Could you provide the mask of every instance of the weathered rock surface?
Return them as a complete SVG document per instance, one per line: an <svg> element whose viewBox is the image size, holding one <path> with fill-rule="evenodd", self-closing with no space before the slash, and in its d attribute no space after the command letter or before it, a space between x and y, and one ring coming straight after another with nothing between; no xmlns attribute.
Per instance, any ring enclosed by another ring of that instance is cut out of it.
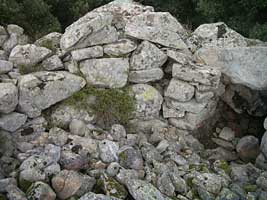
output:
<svg viewBox="0 0 267 200"><path fill-rule="evenodd" d="M128 77L129 65L128 59L120 58L104 58L102 59L97 59L87 60L83 62L81 62L80 67L81 72L84 74L88 83L93 85L96 86L111 88L121 88L125 86L127 82Z"/></svg>
<svg viewBox="0 0 267 200"><path fill-rule="evenodd" d="M128 39L121 39L116 42L111 44L108 44L103 47L104 49L104 53L110 56L122 56L130 53L136 49L137 47L137 45L135 41Z"/></svg>
<svg viewBox="0 0 267 200"><path fill-rule="evenodd" d="M3 74L4 74L12 70L13 68L13 63L8 61L3 60L2 61L0 57L0 75Z"/></svg>
<svg viewBox="0 0 267 200"><path fill-rule="evenodd" d="M40 115L42 110L48 108L52 105L65 99L69 97L74 93L78 91L86 85L85 80L78 76L71 74L67 72L38 72L22 76L19 82L19 88L20 92L19 101L19 108L21 112L26 113L30 117L36 117Z"/></svg>
<svg viewBox="0 0 267 200"><path fill-rule="evenodd" d="M15 112L11 112L13 113L5 114L0 114L0 128L1 128L7 131L12 132L13 132L18 129L23 125L24 125L27 119L27 116L23 114Z"/></svg>
<svg viewBox="0 0 267 200"><path fill-rule="evenodd" d="M156 68L152 69L144 70L134 71L130 71L129 74L129 82L136 83L145 83L153 81L161 80L162 79L164 75L163 71L159 68Z"/></svg>
<svg viewBox="0 0 267 200"><path fill-rule="evenodd" d="M75 50L71 52L72 58L76 61L80 61L88 59L96 58L104 56L103 55L103 47L101 46L94 46L96 47L92 47L81 49Z"/></svg>
<svg viewBox="0 0 267 200"><path fill-rule="evenodd" d="M10 83L0 83L0 113L9 113L13 111L16 107L18 103L18 90L16 86L14 84Z"/></svg>
<svg viewBox="0 0 267 200"><path fill-rule="evenodd" d="M51 55L52 51L44 47L39 47L35 45L31 44L26 44L28 45L18 45L13 49L12 50L9 57L9 61L14 63L15 65L20 66L30 67L35 65L46 58L50 55Z"/></svg>
<svg viewBox="0 0 267 200"><path fill-rule="evenodd" d="M231 79L232 83L237 84L242 84L251 88L255 90L262 90L266 89L267 85L267 72L266 68L267 60L266 58L267 54L267 47L245 47L225 48L221 48L211 47L209 48L201 48L197 53L198 56L202 61L211 66L213 66L220 70Z"/></svg>

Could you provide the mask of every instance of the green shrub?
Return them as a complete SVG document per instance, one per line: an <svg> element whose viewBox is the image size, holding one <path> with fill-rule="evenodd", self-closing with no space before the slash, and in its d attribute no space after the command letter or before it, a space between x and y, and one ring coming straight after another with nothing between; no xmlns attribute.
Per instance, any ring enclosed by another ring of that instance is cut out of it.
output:
<svg viewBox="0 0 267 200"><path fill-rule="evenodd" d="M96 116L96 121L100 124L106 127L110 127L113 123L120 123L124 125L128 125L128 123L134 110L135 103L133 97L129 93L129 89L126 88L122 89L106 89L91 87L86 87L76 93L64 102L69 105L75 106L76 108L81 109L88 110L89 112L93 110L93 112ZM91 97L95 97L94 104L87 99Z"/></svg>

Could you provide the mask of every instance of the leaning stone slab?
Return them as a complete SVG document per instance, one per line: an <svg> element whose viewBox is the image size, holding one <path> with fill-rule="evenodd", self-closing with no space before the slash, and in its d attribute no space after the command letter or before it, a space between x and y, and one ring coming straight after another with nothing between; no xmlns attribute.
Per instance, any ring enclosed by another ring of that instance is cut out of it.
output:
<svg viewBox="0 0 267 200"><path fill-rule="evenodd" d="M158 116L161 109L162 101L163 103L163 98L159 92L153 87L149 85L145 84L138 84L131 86L132 93L136 100L136 102L134 114L137 118L144 119L152 119Z"/></svg>
<svg viewBox="0 0 267 200"><path fill-rule="evenodd" d="M51 55L52 51L44 47L40 47L32 44L29 44L25 45L18 45L13 49L12 50L9 57L9 61L13 62L15 65L20 66L33 66L40 62L46 58L50 55Z"/></svg>
<svg viewBox="0 0 267 200"><path fill-rule="evenodd" d="M130 71L129 74L129 82L136 83L145 83L160 80L163 78L164 74L161 68L156 68L152 69L144 70L134 71Z"/></svg>
<svg viewBox="0 0 267 200"><path fill-rule="evenodd" d="M143 40L147 40L154 43L160 44L164 46L179 49L187 49L187 45L184 42L182 38L185 33L184 29L182 27L176 19L172 17L169 13L164 13L158 12L156 13L150 12L144 13L137 16L133 17L131 21L127 23L125 29L125 33L127 36Z"/></svg>
<svg viewBox="0 0 267 200"><path fill-rule="evenodd" d="M38 72L22 76L19 82L19 88L20 92L19 97L19 107L20 111L26 114L31 118L39 116L41 113L41 111L69 97L74 93L78 91L85 86L86 83L84 79L78 76L63 71L61 72Z"/></svg>
<svg viewBox="0 0 267 200"><path fill-rule="evenodd" d="M168 97L181 102L185 102L191 100L194 95L195 90L194 86L193 86L186 82L175 79L172 79L169 84L166 90L164 95L167 97Z"/></svg>
<svg viewBox="0 0 267 200"><path fill-rule="evenodd" d="M201 48L196 54L198 59L211 66L220 70L231 79L232 83L237 84L241 84L256 90L263 90L267 88L267 58L266 60L267 54L267 47L245 47L225 48L221 48L212 47L208 48Z"/></svg>
<svg viewBox="0 0 267 200"><path fill-rule="evenodd" d="M155 45L147 41L143 41L132 55L130 61L130 69L133 70L142 70L154 68L158 68L162 66L167 60L167 55L162 51Z"/></svg>
<svg viewBox="0 0 267 200"><path fill-rule="evenodd" d="M10 83L0 83L0 113L9 113L15 110L16 107L18 103L18 90L16 86L14 84Z"/></svg>
<svg viewBox="0 0 267 200"><path fill-rule="evenodd" d="M84 61L80 63L80 69L81 71L85 76L88 83L95 86L111 88L121 88L125 86L127 82L128 77L129 65L128 59L120 58L104 58L102 59L93 59Z"/></svg>
<svg viewBox="0 0 267 200"><path fill-rule="evenodd" d="M27 120L27 116L23 114L15 112L11 112L13 113L5 114L0 114L0 128L2 128L4 130L11 132L13 132L20 128L26 121Z"/></svg>
<svg viewBox="0 0 267 200"><path fill-rule="evenodd" d="M175 63L174 65L173 63L172 73L173 77L178 78L178 79L190 82L200 83L204 85L213 86L218 86L220 81L221 72L218 70L212 67L206 65L194 64L186 65L184 66L177 63Z"/></svg>
<svg viewBox="0 0 267 200"><path fill-rule="evenodd" d="M112 15L105 13L105 14L90 12L66 28L65 32L62 36L61 40L60 41L60 46L62 50L66 51L71 50L77 48L77 46L81 47L80 45L84 46L82 47L87 47L87 45L84 41L93 34L99 31L105 27L106 26L111 25L112 19Z"/></svg>

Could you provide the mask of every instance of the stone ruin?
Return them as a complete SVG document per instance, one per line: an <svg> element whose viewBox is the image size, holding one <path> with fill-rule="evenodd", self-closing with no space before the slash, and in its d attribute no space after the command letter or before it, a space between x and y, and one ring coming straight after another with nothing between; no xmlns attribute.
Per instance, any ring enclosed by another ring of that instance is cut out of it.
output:
<svg viewBox="0 0 267 200"><path fill-rule="evenodd" d="M64 33L51 33L31 43L21 27L16 25L0 26L0 168L0 199L34 199L51 200L55 199L106 200L128 199L143 200L151 199L156 200L174 199L185 200L233 200L252 199L267 200L267 133L262 125L267 112L267 44L261 41L245 38L222 22L211 24L203 24L190 34L169 12L155 12L152 6L146 6L130 1L114 1L90 12L66 28ZM95 115L82 108L65 105L63 101L89 85L97 88L114 89L130 88L130 94L134 99L134 110L130 118L131 131L119 124L115 124L109 129L97 125ZM47 127L48 122L52 123L54 127Z"/></svg>

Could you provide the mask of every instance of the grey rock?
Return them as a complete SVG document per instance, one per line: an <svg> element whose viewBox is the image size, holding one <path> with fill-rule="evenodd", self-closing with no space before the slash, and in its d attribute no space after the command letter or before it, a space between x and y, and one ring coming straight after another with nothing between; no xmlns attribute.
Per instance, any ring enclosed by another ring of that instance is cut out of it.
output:
<svg viewBox="0 0 267 200"><path fill-rule="evenodd" d="M172 183L171 179L168 172L164 172L166 173L163 173L158 177L157 182L157 188L164 194L171 197L172 196L174 196L175 192L175 188L173 184Z"/></svg>
<svg viewBox="0 0 267 200"><path fill-rule="evenodd" d="M89 46L87 42L85 42L88 38L105 27L106 26L110 25L113 17L111 15L98 13L89 12L84 16L75 22L65 29L65 33L63 34L61 39L60 42L60 47L65 51L77 48L77 47L81 48Z"/></svg>
<svg viewBox="0 0 267 200"><path fill-rule="evenodd" d="M146 162L146 163L150 163L154 161L152 160L160 161L164 158L163 157L157 150L154 146L148 143L147 143L141 147L141 151L144 159Z"/></svg>
<svg viewBox="0 0 267 200"><path fill-rule="evenodd" d="M101 194L97 194L90 192L88 193L87 193L80 198L78 199L81 200L120 200L120 199L113 197L108 196Z"/></svg>
<svg viewBox="0 0 267 200"><path fill-rule="evenodd" d="M267 160L265 156L261 153L260 153L256 159L255 164L256 167L260 169L267 170Z"/></svg>
<svg viewBox="0 0 267 200"><path fill-rule="evenodd" d="M136 170L126 169L121 169L117 175L116 176L116 180L118 180L121 184L125 185L129 182L128 181L136 179L140 178L139 177L139 175L137 171Z"/></svg>
<svg viewBox="0 0 267 200"><path fill-rule="evenodd" d="M19 82L19 88L20 92L19 101L19 110L26 114L30 117L36 117L40 115L42 110L48 108L52 105L61 101L69 97L74 93L78 91L85 86L86 83L84 79L78 76L71 74L67 72L38 72L22 76Z"/></svg>
<svg viewBox="0 0 267 200"><path fill-rule="evenodd" d="M56 55L54 55L44 60L41 65L42 65L43 68L49 71L60 70L60 69L64 69L64 66L62 62L58 56Z"/></svg>
<svg viewBox="0 0 267 200"><path fill-rule="evenodd" d="M61 170L61 168L59 164L57 163L52 163L51 165L47 166L44 170L45 175L48 177L54 176L54 175L58 174Z"/></svg>
<svg viewBox="0 0 267 200"><path fill-rule="evenodd" d="M17 185L17 183L16 179L12 178L6 178L4 179L0 179L0 191L1 193L6 192L8 191L6 190L9 185Z"/></svg>
<svg viewBox="0 0 267 200"><path fill-rule="evenodd" d="M87 60L80 63L80 69L81 71L85 76L88 83L97 86L99 86L111 88L121 88L125 86L127 82L128 77L129 63L127 59L121 58L105 58L101 59L97 59Z"/></svg>
<svg viewBox="0 0 267 200"><path fill-rule="evenodd" d="M0 113L9 113L13 111L16 107L18 103L18 90L16 86L14 84L10 83L0 83Z"/></svg>
<svg viewBox="0 0 267 200"><path fill-rule="evenodd" d="M10 133L2 130L0 128L0 139L1 137L0 153L2 155L9 156L13 156L12 155L15 149L14 142L12 139L12 137Z"/></svg>
<svg viewBox="0 0 267 200"><path fill-rule="evenodd" d="M173 108L169 108L166 104L165 102L162 107L163 115L164 118L180 118L185 116L185 111L178 110Z"/></svg>
<svg viewBox="0 0 267 200"><path fill-rule="evenodd" d="M260 146L261 152L265 155L263 156L267 157L267 132L265 132L262 138L261 144Z"/></svg>
<svg viewBox="0 0 267 200"><path fill-rule="evenodd" d="M266 62L267 48L265 47L250 47L222 48L224 49L209 47L211 48L204 48L200 49L197 53L198 57L202 60L207 64L221 70L222 72L230 78L232 83L237 84L241 84L246 86L255 90L264 90L267 85L266 76L267 78L267 71L264 66L266 66Z"/></svg>
<svg viewBox="0 0 267 200"><path fill-rule="evenodd" d="M98 58L103 56L103 47L101 46L93 46L95 47L91 47L82 49L75 50L71 52L71 53L73 60L78 61L86 60L87 59Z"/></svg>
<svg viewBox="0 0 267 200"><path fill-rule="evenodd" d="M216 138L212 138L212 141L216 144L226 149L231 151L235 149L235 147L231 142L223 140L224 139Z"/></svg>
<svg viewBox="0 0 267 200"><path fill-rule="evenodd" d="M161 67L167 60L167 55L153 44L147 41L143 41L132 55L130 61L130 70L146 70L148 69Z"/></svg>
<svg viewBox="0 0 267 200"><path fill-rule="evenodd" d="M56 53L59 53L60 44L60 40L62 36L62 33L55 32L51 32L53 33L50 33L44 36L39 39L34 43L36 46L40 46L45 47L51 50Z"/></svg>
<svg viewBox="0 0 267 200"><path fill-rule="evenodd" d="M113 124L115 125L112 125L110 132L111 133L109 133L114 141L118 141L123 138L125 138L127 134L126 135L126 131L125 129L122 125L118 124Z"/></svg>
<svg viewBox="0 0 267 200"><path fill-rule="evenodd" d="M151 12L147 12L133 17L126 25L125 30L125 34L128 36L143 40L147 40L151 42L160 44L164 46L169 47L180 49L186 49L187 47L182 38L183 34L185 34L185 30L183 28L175 18L170 15L170 13L165 12L156 12L158 13Z"/></svg>
<svg viewBox="0 0 267 200"><path fill-rule="evenodd" d="M30 199L50 200L54 200L56 199L56 195L55 193L48 184L41 182L35 182L35 183L31 185L31 186L27 191L27 198Z"/></svg>
<svg viewBox="0 0 267 200"><path fill-rule="evenodd" d="M129 180L127 187L130 193L135 200L145 200L149 199L154 200L166 200L166 199L160 191L155 187L151 184L141 180Z"/></svg>
<svg viewBox="0 0 267 200"><path fill-rule="evenodd" d="M2 46L7 39L8 37L8 35L4 27L2 26L0 26L0 47L2 47Z"/></svg>
<svg viewBox="0 0 267 200"><path fill-rule="evenodd" d="M163 69L157 68L153 69L144 70L134 71L130 71L129 74L129 82L136 83L146 83L159 80L163 78L164 74L162 70Z"/></svg>
<svg viewBox="0 0 267 200"><path fill-rule="evenodd" d="M267 191L267 172L262 172L256 181L257 186L261 188L262 190Z"/></svg>
<svg viewBox="0 0 267 200"><path fill-rule="evenodd" d="M9 24L7 27L7 30L9 34L13 34L22 35L24 33L24 29L21 27L17 25L13 24Z"/></svg>
<svg viewBox="0 0 267 200"><path fill-rule="evenodd" d="M236 153L232 152L221 147L218 147L218 148L211 150L209 158L209 160L219 160L221 159L227 161L231 161L236 160L238 159L238 155L237 157Z"/></svg>
<svg viewBox="0 0 267 200"><path fill-rule="evenodd" d="M232 129L228 127L224 127L221 131L219 135L219 137L223 139L228 141L232 141L235 137L235 133Z"/></svg>
<svg viewBox="0 0 267 200"><path fill-rule="evenodd" d="M61 148L58 146L51 144L47 144L45 147L44 151L44 155L49 158L50 162L55 163L57 163L59 160L61 156Z"/></svg>
<svg viewBox="0 0 267 200"><path fill-rule="evenodd" d="M264 121L264 127L267 131L267 116Z"/></svg>
<svg viewBox="0 0 267 200"><path fill-rule="evenodd" d="M181 194L186 194L188 189L187 187L188 187L185 180L176 173L170 173L170 177L173 185L174 185L175 189L175 191Z"/></svg>
<svg viewBox="0 0 267 200"><path fill-rule="evenodd" d="M75 152L69 151L62 151L60 161L59 161L63 169L72 170L78 171L79 170L86 168L87 164L86 159L80 155ZM81 146L76 146L79 147Z"/></svg>
<svg viewBox="0 0 267 200"><path fill-rule="evenodd" d="M236 150L239 156L242 160L246 162L255 161L255 160L260 152L259 140L254 136L246 136L242 138L241 138L238 143L236 147Z"/></svg>
<svg viewBox="0 0 267 200"><path fill-rule="evenodd" d="M193 35L198 37L202 46L216 46L225 48L226 47L243 47L248 45L245 38L241 35L235 31L229 28L226 24L222 22L217 23L203 24L198 27L193 33Z"/></svg>
<svg viewBox="0 0 267 200"><path fill-rule="evenodd" d="M119 146L118 147L117 143L107 140L104 140L99 143L99 145L100 157L103 162L109 163L114 162L119 160L118 156Z"/></svg>
<svg viewBox="0 0 267 200"><path fill-rule="evenodd" d="M11 112L13 113L5 114L0 115L0 128L1 128L7 131L12 132L16 131L18 129L26 122L27 118L27 116L23 114L15 112Z"/></svg>
<svg viewBox="0 0 267 200"><path fill-rule="evenodd" d="M121 167L119 164L120 163L113 162L112 164L111 162L106 171L109 176L112 177L116 176L119 172Z"/></svg>
<svg viewBox="0 0 267 200"><path fill-rule="evenodd" d="M122 56L130 53L136 49L137 47L137 45L135 41L128 39L120 39L116 42L111 44L108 44L103 46L104 50L104 53L110 56Z"/></svg>
<svg viewBox="0 0 267 200"><path fill-rule="evenodd" d="M13 63L8 61L3 60L2 61L0 57L0 74L4 74L7 73L13 69Z"/></svg>
<svg viewBox="0 0 267 200"><path fill-rule="evenodd" d="M194 64L190 63L190 64L185 66L178 64L173 64L172 71L172 76L181 80L198 83L205 85L218 87L220 80L221 72L218 70L212 67L206 65Z"/></svg>
<svg viewBox="0 0 267 200"><path fill-rule="evenodd" d="M267 194L267 192L265 191L261 191L261 192L258 198L260 200L264 200L266 198Z"/></svg>
<svg viewBox="0 0 267 200"><path fill-rule="evenodd" d="M193 86L186 82L174 79L171 79L171 80L164 94L165 96L181 102L185 102L191 100L194 95L195 90Z"/></svg>
<svg viewBox="0 0 267 200"><path fill-rule="evenodd" d="M62 146L66 144L68 139L68 133L62 129L55 127L54 127L50 129L49 132L48 138L51 142L55 144L55 145Z"/></svg>
<svg viewBox="0 0 267 200"><path fill-rule="evenodd" d="M77 172L73 171L64 170L62 171L52 178L52 186L55 191L57 195L60 199L67 199L70 197L75 195L80 196L84 195L86 192L91 191L96 182L95 179L89 176L81 174Z"/></svg>
<svg viewBox="0 0 267 200"><path fill-rule="evenodd" d="M136 101L135 109L134 114L137 118L146 119L151 119L158 116L160 111L163 100L163 99L160 93L153 87L149 85L143 84L137 84L132 86L131 85L131 89Z"/></svg>
<svg viewBox="0 0 267 200"><path fill-rule="evenodd" d="M8 57L5 51L4 50L0 50L0 60L7 60Z"/></svg>
<svg viewBox="0 0 267 200"><path fill-rule="evenodd" d="M169 146L169 142L167 140L163 140L161 141L160 141L156 148L160 153L163 153L165 150L166 152L166 150Z"/></svg>
<svg viewBox="0 0 267 200"><path fill-rule="evenodd" d="M9 37L4 43L2 46L5 51L9 53L13 50L12 49L18 45L27 45L25 44L29 43L29 39L28 36L27 36L23 34L24 35L19 35L15 33L11 33L9 36Z"/></svg>
<svg viewBox="0 0 267 200"><path fill-rule="evenodd" d="M15 65L20 66L30 67L35 65L46 58L50 55L51 55L52 51L44 47L39 47L35 45L31 44L26 44L28 45L18 45L13 49L12 50L9 57L9 61L13 62Z"/></svg>
<svg viewBox="0 0 267 200"><path fill-rule="evenodd" d="M118 154L119 156L120 161L120 165L125 168L130 169L140 170L143 169L144 162L142 156L141 152L137 150L132 147L126 146L125 146L121 148Z"/></svg>
<svg viewBox="0 0 267 200"><path fill-rule="evenodd" d="M214 93L210 91L206 92L201 92L197 90L196 89L195 95L196 101L200 103L209 101L211 99L214 97Z"/></svg>
<svg viewBox="0 0 267 200"><path fill-rule="evenodd" d="M168 57L175 61L175 62L179 62L177 63L184 65L188 64L191 59L189 55L185 54L182 52L171 49L167 49L167 53Z"/></svg>
<svg viewBox="0 0 267 200"><path fill-rule="evenodd" d="M27 200L25 193L20 190L17 186L13 185L9 185L6 190L7 190L7 198L10 200Z"/></svg>
<svg viewBox="0 0 267 200"><path fill-rule="evenodd" d="M222 187L223 182L221 177L215 174L209 173L202 173L204 174L200 174L193 178L193 184L202 189L212 194L219 194Z"/></svg>
<svg viewBox="0 0 267 200"><path fill-rule="evenodd" d="M75 119L73 119L70 124L69 127L70 132L75 135L82 136L84 136L88 130L87 126L86 125L83 121Z"/></svg>
<svg viewBox="0 0 267 200"><path fill-rule="evenodd" d="M240 200L240 197L229 189L227 188L223 188L222 190L216 199L217 200Z"/></svg>

